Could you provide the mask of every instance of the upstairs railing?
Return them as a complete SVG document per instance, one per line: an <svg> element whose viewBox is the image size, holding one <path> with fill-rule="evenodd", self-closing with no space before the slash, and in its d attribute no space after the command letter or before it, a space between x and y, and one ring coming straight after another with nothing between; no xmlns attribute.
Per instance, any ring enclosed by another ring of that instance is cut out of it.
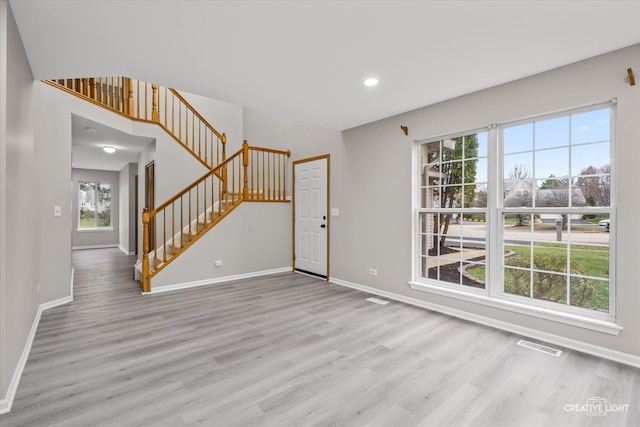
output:
<svg viewBox="0 0 640 427"><path fill-rule="evenodd" d="M289 152L248 146L245 140L242 149L194 182L179 193L152 211L145 208L142 215L143 231L142 286L144 293L151 291L151 278L165 267L242 202L287 202L287 175Z"/></svg>
<svg viewBox="0 0 640 427"><path fill-rule="evenodd" d="M219 132L200 115L178 92L173 89L125 77L94 77L89 78L46 80L44 82L131 119L157 124L161 127L204 165L211 170L226 159L226 135Z"/></svg>

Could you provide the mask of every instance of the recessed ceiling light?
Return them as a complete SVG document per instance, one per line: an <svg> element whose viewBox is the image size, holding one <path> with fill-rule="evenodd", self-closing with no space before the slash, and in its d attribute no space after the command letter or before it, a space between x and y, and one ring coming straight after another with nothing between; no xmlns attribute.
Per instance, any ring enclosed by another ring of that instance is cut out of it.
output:
<svg viewBox="0 0 640 427"><path fill-rule="evenodd" d="M103 149L103 151L107 153L112 154L116 152L116 149L114 147L110 146L104 146Z"/></svg>
<svg viewBox="0 0 640 427"><path fill-rule="evenodd" d="M364 80L364 85L367 86L375 86L379 83L378 79L374 78L366 78L368 79Z"/></svg>

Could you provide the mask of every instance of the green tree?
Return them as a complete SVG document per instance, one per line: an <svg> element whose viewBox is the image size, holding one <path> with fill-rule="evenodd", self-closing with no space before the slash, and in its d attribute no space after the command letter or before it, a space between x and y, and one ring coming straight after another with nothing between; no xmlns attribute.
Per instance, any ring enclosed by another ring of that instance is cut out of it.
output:
<svg viewBox="0 0 640 427"><path fill-rule="evenodd" d="M438 168L442 175L441 181L442 189L439 195L439 206L443 208L470 207L475 197L475 187L478 151L479 145L476 134L452 139L455 143L452 150L443 150ZM434 222L434 236L433 246L444 246L452 214L440 214L439 221ZM438 243L438 234L440 237Z"/></svg>

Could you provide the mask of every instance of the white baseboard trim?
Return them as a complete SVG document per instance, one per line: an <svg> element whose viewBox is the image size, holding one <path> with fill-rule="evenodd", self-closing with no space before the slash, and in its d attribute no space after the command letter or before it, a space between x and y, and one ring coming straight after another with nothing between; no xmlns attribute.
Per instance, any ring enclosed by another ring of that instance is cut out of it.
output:
<svg viewBox="0 0 640 427"><path fill-rule="evenodd" d="M152 286L152 291L145 294L154 294L173 291L190 288L211 285L230 281L250 278L292 271L291 267L283 267L281 268L240 274L236 275L213 278L190 282L188 282L172 285L154 287Z"/></svg>
<svg viewBox="0 0 640 427"><path fill-rule="evenodd" d="M24 368L26 364L39 323L42 311L43 311L42 305L40 305L37 311L34 319L24 347L8 388L5 398L0 401L0 414L2 414L10 412Z"/></svg>
<svg viewBox="0 0 640 427"><path fill-rule="evenodd" d="M487 326L528 337L613 361L640 368L640 357L560 336L517 325L483 316L409 297L404 296L331 277L329 281L335 284L351 288L390 299L438 312Z"/></svg>
<svg viewBox="0 0 640 427"><path fill-rule="evenodd" d="M129 251L126 249L121 245L119 245L118 248L126 255L135 255L135 252Z"/></svg>
<svg viewBox="0 0 640 427"><path fill-rule="evenodd" d="M26 364L41 317L43 311L72 302L73 300L73 294L47 303L40 304L35 316L24 347L8 388L5 399L0 399L0 415L10 412L19 384L22 374ZM71 291L73 291L73 281L74 271L72 268L71 273Z"/></svg>
<svg viewBox="0 0 640 427"><path fill-rule="evenodd" d="M72 297L66 297L47 303L41 304L38 308L24 347L8 388L5 399L0 400L0 414L9 413L24 369L34 340L42 313L44 310L68 303L72 301Z"/></svg>
<svg viewBox="0 0 640 427"><path fill-rule="evenodd" d="M40 307L42 311L57 307L63 305L73 302L73 296L67 296L50 302L41 304Z"/></svg>
<svg viewBox="0 0 640 427"><path fill-rule="evenodd" d="M120 246L117 244L106 244L104 245L97 245L77 246L72 246L72 250L79 250L94 249L113 248L117 248Z"/></svg>

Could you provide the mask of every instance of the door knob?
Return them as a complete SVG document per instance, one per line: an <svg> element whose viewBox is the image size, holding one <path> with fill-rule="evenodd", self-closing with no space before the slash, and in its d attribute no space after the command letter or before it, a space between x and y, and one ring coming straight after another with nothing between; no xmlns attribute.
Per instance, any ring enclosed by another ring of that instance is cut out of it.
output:
<svg viewBox="0 0 640 427"><path fill-rule="evenodd" d="M319 227L324 228L326 228L326 226L327 225L323 224Z"/></svg>

